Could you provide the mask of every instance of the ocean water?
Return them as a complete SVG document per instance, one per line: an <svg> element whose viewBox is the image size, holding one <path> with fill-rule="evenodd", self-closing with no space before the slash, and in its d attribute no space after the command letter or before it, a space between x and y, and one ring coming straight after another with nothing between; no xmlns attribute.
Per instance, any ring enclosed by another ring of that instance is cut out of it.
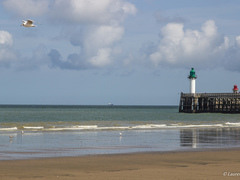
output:
<svg viewBox="0 0 240 180"><path fill-rule="evenodd" d="M205 113L199 114L194 114L178 113L178 106L88 106L42 105L0 105L0 160L50 157L65 156L74 156L117 153L145 152L150 151L179 151L192 149L219 148L240 147L240 115L236 114Z"/></svg>

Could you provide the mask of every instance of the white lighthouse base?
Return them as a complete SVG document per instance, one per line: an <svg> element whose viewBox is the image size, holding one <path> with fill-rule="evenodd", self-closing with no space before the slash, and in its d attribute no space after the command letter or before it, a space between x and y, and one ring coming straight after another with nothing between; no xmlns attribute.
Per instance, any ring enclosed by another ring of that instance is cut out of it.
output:
<svg viewBox="0 0 240 180"><path fill-rule="evenodd" d="M191 78L190 81L190 93L195 93L195 86L196 86L195 82L195 78Z"/></svg>

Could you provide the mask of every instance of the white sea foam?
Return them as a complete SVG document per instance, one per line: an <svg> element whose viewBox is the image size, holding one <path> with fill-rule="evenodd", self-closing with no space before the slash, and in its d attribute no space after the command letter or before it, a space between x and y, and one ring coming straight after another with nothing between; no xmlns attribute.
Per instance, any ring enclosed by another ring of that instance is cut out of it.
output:
<svg viewBox="0 0 240 180"><path fill-rule="evenodd" d="M179 126L179 124L170 124L170 126Z"/></svg>
<svg viewBox="0 0 240 180"><path fill-rule="evenodd" d="M87 129L97 129L99 127L96 125L83 125L85 126L82 125L80 126L76 126L76 128Z"/></svg>
<svg viewBox="0 0 240 180"><path fill-rule="evenodd" d="M9 131L18 130L18 128L16 127L12 127L10 128L0 128L0 131Z"/></svg>
<svg viewBox="0 0 240 180"><path fill-rule="evenodd" d="M79 130L93 130L98 129L98 126L96 125L85 125L81 126L74 126L60 127L62 128L58 127L46 128L43 130L50 131L64 131Z"/></svg>
<svg viewBox="0 0 240 180"><path fill-rule="evenodd" d="M120 129L118 130L130 129L130 127L99 127L96 125L89 126L85 125L87 126L73 126L69 127L57 128L53 128L51 129L68 130L116 130Z"/></svg>
<svg viewBox="0 0 240 180"><path fill-rule="evenodd" d="M40 129L44 129L44 127L42 126L38 126L34 127L30 126L23 126L24 129L30 129L35 130L33 129L39 130Z"/></svg>
<svg viewBox="0 0 240 180"><path fill-rule="evenodd" d="M233 123L227 122L224 124L231 126L240 126L240 122L238 123Z"/></svg>
<svg viewBox="0 0 240 180"><path fill-rule="evenodd" d="M225 122L227 123L219 124L145 124L137 125L131 126L133 125L125 126L108 126L88 125L83 125L63 126L55 126L47 127L35 125L36 126L23 126L23 129L30 131L104 131L131 130L135 130L154 129L178 129L197 128L207 128L236 127L240 127L240 122L234 122L236 123L229 122ZM8 127L4 128L0 128L0 131L13 131L20 130L16 127Z"/></svg>
<svg viewBox="0 0 240 180"><path fill-rule="evenodd" d="M52 131L71 131L71 130L75 131L94 130L92 131L111 130L126 130L151 129L169 129L194 128L199 128L224 127L226 127L221 124L217 124L207 125L209 124L203 125L184 125L172 124L168 125L164 124L145 124L145 125L127 126L102 126L100 127L96 125L90 125L72 126L60 127L44 128L44 130L42 126L42 128L38 127L39 130ZM32 127L32 129L37 129L37 127ZM27 128L31 129L30 127Z"/></svg>
<svg viewBox="0 0 240 180"><path fill-rule="evenodd" d="M73 126L61 128L64 130L93 130L98 128L98 126L97 125L93 125L89 126L88 125L84 126Z"/></svg>
<svg viewBox="0 0 240 180"><path fill-rule="evenodd" d="M65 129L61 128L57 128L53 127L54 128L48 128L42 129L45 131L63 131Z"/></svg>
<svg viewBox="0 0 240 180"><path fill-rule="evenodd" d="M192 128L205 127L223 127L223 125L221 124L214 124L210 125L204 124L202 125L191 125L179 126L181 127Z"/></svg>
<svg viewBox="0 0 240 180"><path fill-rule="evenodd" d="M133 126L132 129L148 129L159 128L163 128L167 126L166 124L147 124L145 125L141 125Z"/></svg>

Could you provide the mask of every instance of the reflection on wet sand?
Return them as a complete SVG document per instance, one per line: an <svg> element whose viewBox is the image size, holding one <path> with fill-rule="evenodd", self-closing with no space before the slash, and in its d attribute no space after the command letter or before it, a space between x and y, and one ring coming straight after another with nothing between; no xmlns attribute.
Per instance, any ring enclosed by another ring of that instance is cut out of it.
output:
<svg viewBox="0 0 240 180"><path fill-rule="evenodd" d="M240 142L240 128L218 128L216 129L182 129L180 132L180 142L181 146L185 146L189 147L190 146L193 148L207 148L222 147L233 146L231 147L238 146L239 148Z"/></svg>

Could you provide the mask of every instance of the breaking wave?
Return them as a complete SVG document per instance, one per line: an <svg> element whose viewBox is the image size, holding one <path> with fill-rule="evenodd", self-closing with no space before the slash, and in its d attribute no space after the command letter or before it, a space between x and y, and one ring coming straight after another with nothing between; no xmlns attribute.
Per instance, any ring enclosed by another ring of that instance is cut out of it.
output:
<svg viewBox="0 0 240 180"><path fill-rule="evenodd" d="M72 125L67 126L61 125L63 126L50 126L52 127L44 126L31 126L11 127L0 127L0 131L5 131L3 132L10 131L18 131L22 130L27 131L91 131L112 130L138 130L165 129L183 129L183 128L187 129L194 128L214 128L235 127L240 127L240 122L234 122L236 123L229 122L225 122L227 123L219 124L184 124L186 125L180 124L146 124L142 125L126 126L108 126L88 125L76 125L70 126Z"/></svg>

